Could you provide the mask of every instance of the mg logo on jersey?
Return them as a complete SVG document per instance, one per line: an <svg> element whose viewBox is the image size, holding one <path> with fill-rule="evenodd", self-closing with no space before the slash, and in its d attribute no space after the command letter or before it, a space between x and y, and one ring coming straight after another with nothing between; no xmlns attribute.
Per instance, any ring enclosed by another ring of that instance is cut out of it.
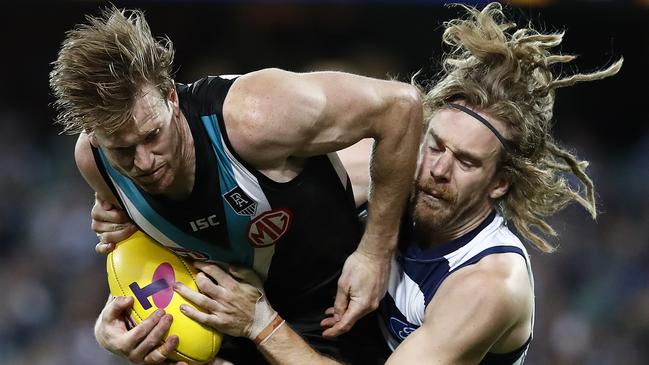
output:
<svg viewBox="0 0 649 365"><path fill-rule="evenodd" d="M223 195L223 196L230 206L235 212L236 214L246 216L251 216L255 214L257 206L257 202L252 199L237 185L237 186Z"/></svg>
<svg viewBox="0 0 649 365"><path fill-rule="evenodd" d="M271 245L275 243L289 230L292 219L292 213L287 208L281 208L269 211L260 215L250 222L247 231L248 240L256 247L263 247Z"/></svg>

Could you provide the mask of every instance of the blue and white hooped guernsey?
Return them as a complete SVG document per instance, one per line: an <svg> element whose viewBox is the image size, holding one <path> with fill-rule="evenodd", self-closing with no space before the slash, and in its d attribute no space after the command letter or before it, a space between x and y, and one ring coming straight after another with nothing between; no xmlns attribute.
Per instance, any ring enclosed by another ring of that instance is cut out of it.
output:
<svg viewBox="0 0 649 365"><path fill-rule="evenodd" d="M466 235L443 246L430 249L421 249L417 244L402 245L393 258L388 287L388 293L381 304L381 327L388 345L393 350L411 333L421 326L424 320L426 307L443 281L450 275L461 268L475 263L487 255L502 253L518 253L526 260L530 280L533 289L533 277L528 253L519 239L508 229L502 216L492 212L481 225ZM488 354L480 364L505 364L520 365L524 361L530 341L528 340L522 347L508 354Z"/></svg>

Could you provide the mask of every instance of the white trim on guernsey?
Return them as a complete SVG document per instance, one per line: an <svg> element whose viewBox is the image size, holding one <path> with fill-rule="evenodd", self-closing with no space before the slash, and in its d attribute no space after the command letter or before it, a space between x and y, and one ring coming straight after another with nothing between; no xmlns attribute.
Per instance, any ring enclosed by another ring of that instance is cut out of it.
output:
<svg viewBox="0 0 649 365"><path fill-rule="evenodd" d="M425 307L425 300L424 295L417 283L412 280L403 270L391 270L389 277L388 291L390 295L394 300L397 307L410 323L420 326L423 322L424 318L424 312L417 311L416 309ZM393 255L391 267L400 267Z"/></svg>
<svg viewBox="0 0 649 365"><path fill-rule="evenodd" d="M336 152L332 152L327 154L328 157L338 176L343 186L343 188L346 188L348 183L348 176L343 164L342 163L339 157Z"/></svg>
<svg viewBox="0 0 649 365"><path fill-rule="evenodd" d="M230 80L238 77L242 75L240 74L228 74L224 75L218 75L217 77L224 79Z"/></svg>
<svg viewBox="0 0 649 365"><path fill-rule="evenodd" d="M450 273L488 248L499 246L514 246L520 248L526 256L526 260L529 267L529 255L520 240L505 226L503 216L496 215L493 221L479 233L469 242L457 250L450 253L444 256L450 267ZM417 299L413 301L410 300L417 297L411 292L419 290L423 299L424 295L418 285L409 277L395 260L391 269L390 277L402 275L405 279L397 282L395 286L389 285L389 292L395 300L395 304L399 310L412 324L421 325L425 314L425 308L424 301ZM398 294L406 293L406 297L400 298ZM530 267L530 280L533 280Z"/></svg>
<svg viewBox="0 0 649 365"><path fill-rule="evenodd" d="M183 248L182 246L177 244L158 229L142 215L133 202L129 198L116 181L108 174L121 199L125 203L125 207L128 213L139 226L156 241L166 246L178 248Z"/></svg>
<svg viewBox="0 0 649 365"><path fill-rule="evenodd" d="M503 217L497 213L492 222L476 235L473 239L454 251L439 258L447 261L449 267L448 276L455 270L460 268L465 264L472 261L478 255L491 248L507 246L519 248L524 253L529 278L532 290L534 290L534 281L529 254L518 237L511 232L506 225ZM393 256L388 286L388 292L399 312L406 318L410 325L422 326L425 315L426 306L424 293L418 284L406 273L397 260ZM395 338L387 326L385 318L380 321L382 331L388 345L394 350L399 344L399 340ZM511 365L522 365L526 356L527 350ZM532 335L534 323L535 311L533 307L532 318ZM392 317L388 320L398 320ZM438 285L442 282L433 284Z"/></svg>
<svg viewBox="0 0 649 365"><path fill-rule="evenodd" d="M235 181L240 188L258 204L256 210L255 214L250 217L251 221L256 217L262 213L271 210L270 204L267 199L256 177L244 167L242 163L236 159L229 149L222 135L220 135L221 143L225 153L232 166ZM275 244L270 246L255 248L254 250L253 269L258 273L262 280L266 279L271 262L275 249Z"/></svg>

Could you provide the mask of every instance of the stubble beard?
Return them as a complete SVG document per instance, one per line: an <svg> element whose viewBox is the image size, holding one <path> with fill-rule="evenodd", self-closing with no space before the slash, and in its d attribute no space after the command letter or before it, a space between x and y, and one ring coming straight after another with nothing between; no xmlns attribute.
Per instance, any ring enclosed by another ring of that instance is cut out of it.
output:
<svg viewBox="0 0 649 365"><path fill-rule="evenodd" d="M415 230L421 235L429 237L434 236L436 232L443 231L453 219L456 209L457 195L450 191L447 187L435 184L431 182L417 182L414 187L414 191L411 198L411 205L412 209L411 213ZM434 191L436 192L437 198L430 195Z"/></svg>

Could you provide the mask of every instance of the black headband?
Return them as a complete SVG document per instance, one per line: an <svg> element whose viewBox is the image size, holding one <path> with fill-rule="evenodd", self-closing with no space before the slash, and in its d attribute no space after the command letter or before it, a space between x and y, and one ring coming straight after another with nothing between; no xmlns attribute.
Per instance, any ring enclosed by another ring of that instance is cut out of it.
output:
<svg viewBox="0 0 649 365"><path fill-rule="evenodd" d="M452 103L447 103L446 105L461 111L473 117L482 123L492 131L492 132L502 144L506 152L511 153L514 149L512 142L504 138L492 124L486 119L477 113L470 109L460 104Z"/></svg>

